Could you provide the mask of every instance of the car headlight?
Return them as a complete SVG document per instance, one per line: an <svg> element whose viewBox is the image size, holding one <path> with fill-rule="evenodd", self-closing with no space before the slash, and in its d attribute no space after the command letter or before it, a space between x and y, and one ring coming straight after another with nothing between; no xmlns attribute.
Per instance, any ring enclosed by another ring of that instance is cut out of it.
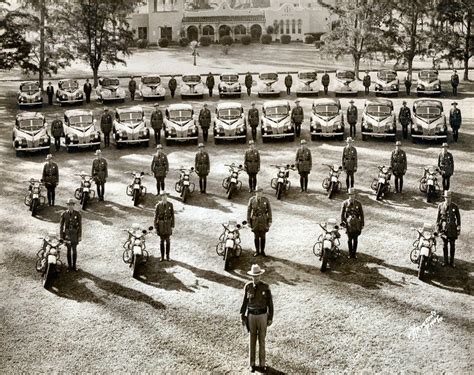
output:
<svg viewBox="0 0 474 375"><path fill-rule="evenodd" d="M425 88L425 86L421 84L418 84L417 88L421 90L424 90Z"/></svg>
<svg viewBox="0 0 474 375"><path fill-rule="evenodd" d="M440 90L440 85L438 84L437 83L434 87L435 90Z"/></svg>
<svg viewBox="0 0 474 375"><path fill-rule="evenodd" d="M382 85L377 83L376 86L376 88L381 90L382 89Z"/></svg>
<svg viewBox="0 0 474 375"><path fill-rule="evenodd" d="M341 123L342 122L338 121L334 123L334 127L335 125L339 130L341 127Z"/></svg>
<svg viewBox="0 0 474 375"><path fill-rule="evenodd" d="M61 95L62 99L66 100L68 98L66 94L64 93Z"/></svg>
<svg viewBox="0 0 474 375"><path fill-rule="evenodd" d="M398 90L398 85L394 84L392 86L392 90Z"/></svg>

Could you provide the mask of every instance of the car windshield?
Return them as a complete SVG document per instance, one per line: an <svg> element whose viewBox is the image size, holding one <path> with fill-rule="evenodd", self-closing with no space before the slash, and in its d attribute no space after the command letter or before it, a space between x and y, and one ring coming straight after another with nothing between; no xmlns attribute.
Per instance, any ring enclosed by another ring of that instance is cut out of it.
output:
<svg viewBox="0 0 474 375"><path fill-rule="evenodd" d="M39 89L39 84L37 83L25 83L20 85L20 91L25 92L31 93L32 92L37 92Z"/></svg>
<svg viewBox="0 0 474 375"><path fill-rule="evenodd" d="M182 78L183 82L188 83L196 82L200 82L201 81L201 77L198 75L190 75L186 76L183 76Z"/></svg>
<svg viewBox="0 0 474 375"><path fill-rule="evenodd" d="M336 73L336 77L339 79L355 79L355 73L351 71L339 71Z"/></svg>
<svg viewBox="0 0 474 375"><path fill-rule="evenodd" d="M278 78L278 77L277 73L263 73L259 76L261 80L277 80Z"/></svg>
<svg viewBox="0 0 474 375"><path fill-rule="evenodd" d="M368 115L381 117L382 116L387 116L391 114L391 107L387 105L368 105L366 111Z"/></svg>
<svg viewBox="0 0 474 375"><path fill-rule="evenodd" d="M161 82L161 78L159 77L143 77L142 79L142 83L145 84L159 84Z"/></svg>
<svg viewBox="0 0 474 375"><path fill-rule="evenodd" d="M25 119L19 120L19 127L21 130L28 131L37 131L43 128L43 123L44 125L43 119L39 118L35 119Z"/></svg>
<svg viewBox="0 0 474 375"><path fill-rule="evenodd" d="M143 117L143 113L134 111L135 112L123 112L119 114L120 121L125 122L136 122L141 121Z"/></svg>
<svg viewBox="0 0 474 375"><path fill-rule="evenodd" d="M316 80L317 76L316 72L300 72L302 73L298 73L298 78L304 80Z"/></svg>
<svg viewBox="0 0 474 375"><path fill-rule="evenodd" d="M377 73L379 79L384 81L389 82L397 79L397 75L396 72L390 71L381 71Z"/></svg>
<svg viewBox="0 0 474 375"><path fill-rule="evenodd" d="M59 85L61 89L66 90L76 90L78 89L78 85L77 81L72 81L73 80L69 81L64 81Z"/></svg>
<svg viewBox="0 0 474 375"><path fill-rule="evenodd" d="M276 106L274 107L267 107L265 111L266 111L266 116L272 117L273 116L277 116L288 115L289 110L287 106Z"/></svg>
<svg viewBox="0 0 474 375"><path fill-rule="evenodd" d="M237 75L222 75L220 79L222 81L228 83L233 83L238 82L239 78L239 76Z"/></svg>
<svg viewBox="0 0 474 375"><path fill-rule="evenodd" d="M119 79L113 78L103 78L101 82L101 85L104 86L119 86L120 82L119 83Z"/></svg>
<svg viewBox="0 0 474 375"><path fill-rule="evenodd" d="M93 116L90 114L85 114L83 115L78 115L70 116L69 118L69 122L70 126L79 127L86 128L84 127L89 127L93 122Z"/></svg>
<svg viewBox="0 0 474 375"><path fill-rule="evenodd" d="M171 120L178 121L186 121L192 119L192 111L190 110L170 110L169 113L169 117Z"/></svg>
<svg viewBox="0 0 474 375"><path fill-rule="evenodd" d="M437 79L438 79L438 73L437 73L433 71L421 71L419 74L419 78L422 80L426 81L431 82Z"/></svg>
<svg viewBox="0 0 474 375"><path fill-rule="evenodd" d="M420 106L416 108L416 112L417 116L418 116L429 119L433 119L439 117L441 114L441 110L439 107L433 106Z"/></svg>
<svg viewBox="0 0 474 375"><path fill-rule="evenodd" d="M218 117L223 119L226 120L230 120L240 118L241 114L241 112L240 108L229 108L227 109L222 109L218 111Z"/></svg>
<svg viewBox="0 0 474 375"><path fill-rule="evenodd" d="M338 114L339 110L338 106L334 105L316 105L315 108L315 113L321 116L333 116Z"/></svg>

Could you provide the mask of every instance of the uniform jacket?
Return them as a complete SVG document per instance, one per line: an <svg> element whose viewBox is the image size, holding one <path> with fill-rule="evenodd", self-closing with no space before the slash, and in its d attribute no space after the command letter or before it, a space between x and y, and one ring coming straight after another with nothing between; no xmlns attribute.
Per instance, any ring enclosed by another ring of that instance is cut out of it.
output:
<svg viewBox="0 0 474 375"><path fill-rule="evenodd" d="M371 79L370 75L365 75L363 79L363 84L365 88L370 87L371 83Z"/></svg>
<svg viewBox="0 0 474 375"><path fill-rule="evenodd" d="M101 118L101 131L105 134L107 134L111 132L112 130L113 121L112 116L110 113L104 113Z"/></svg>
<svg viewBox="0 0 474 375"><path fill-rule="evenodd" d="M52 122L51 127L51 133L54 138L57 138L63 136L64 134L63 124L61 120L57 119L56 119Z"/></svg>
<svg viewBox="0 0 474 375"><path fill-rule="evenodd" d="M461 112L459 108L454 109L453 107L450 111L449 122L450 122L450 126L455 129L459 129L461 125L462 119Z"/></svg>
<svg viewBox="0 0 474 375"><path fill-rule="evenodd" d="M160 202L155 206L155 211L154 224L156 229L159 236L168 236L172 235L172 230L175 224L174 219L174 210L172 202Z"/></svg>
<svg viewBox="0 0 474 375"><path fill-rule="evenodd" d="M205 108L202 108L199 114L199 121L201 128L209 128L211 123L211 113L209 109Z"/></svg>
<svg viewBox="0 0 474 375"><path fill-rule="evenodd" d="M247 74L245 77L245 85L247 88L251 88L252 87L253 79L251 74Z"/></svg>
<svg viewBox="0 0 474 375"><path fill-rule="evenodd" d="M272 212L269 200L265 197L261 197L258 200L255 196L250 198L248 205L247 216L247 220L251 227L253 232L267 232L272 221Z"/></svg>
<svg viewBox="0 0 474 375"><path fill-rule="evenodd" d="M350 105L347 109L347 122L350 124L356 124L358 119L358 111L356 106L352 105Z"/></svg>
<svg viewBox="0 0 474 375"><path fill-rule="evenodd" d="M301 124L303 122L304 118L304 112L302 107L300 106L298 107L294 107L291 112L291 118L293 122L297 124Z"/></svg>
<svg viewBox="0 0 474 375"><path fill-rule="evenodd" d="M289 88L292 86L293 80L292 76L288 74L285 78L284 82L286 87Z"/></svg>
<svg viewBox="0 0 474 375"><path fill-rule="evenodd" d="M355 200L352 203L349 198L343 202L341 213L341 222L347 224L347 231L348 235L353 236L358 236L361 232L362 228L364 225L364 215L362 205L359 201Z"/></svg>
<svg viewBox="0 0 474 375"><path fill-rule="evenodd" d="M54 90L53 86L47 86L46 92L48 96L49 98L49 96L53 96L54 92Z"/></svg>
<svg viewBox="0 0 474 375"><path fill-rule="evenodd" d="M259 172L260 168L260 154L258 150L254 149L254 150L250 149L248 150L247 150L245 154L244 167L248 174L256 174Z"/></svg>
<svg viewBox="0 0 474 375"><path fill-rule="evenodd" d="M399 113L399 120L402 126L408 126L412 121L411 117L411 113L410 108L401 106Z"/></svg>
<svg viewBox="0 0 474 375"><path fill-rule="evenodd" d="M137 84L135 80L130 80L128 85L130 93L131 92L135 92L136 90Z"/></svg>
<svg viewBox="0 0 474 375"><path fill-rule="evenodd" d="M398 150L393 150L391 156L391 165L392 171L395 176L402 176L406 173L407 165L407 159L405 151L401 150L397 151Z"/></svg>
<svg viewBox="0 0 474 375"><path fill-rule="evenodd" d="M59 171L58 166L55 162L51 162L51 163L47 162L44 166L43 171L42 178L45 184L47 185L51 185L55 186L58 184L59 180Z"/></svg>
<svg viewBox="0 0 474 375"><path fill-rule="evenodd" d="M210 162L209 155L207 151L200 151L196 153L195 160L195 167L196 171L199 176L206 176L209 174L210 170Z"/></svg>
<svg viewBox="0 0 474 375"><path fill-rule="evenodd" d="M410 75L407 75L404 79L404 83L406 87L411 87L412 83L412 80Z"/></svg>
<svg viewBox="0 0 474 375"><path fill-rule="evenodd" d="M459 84L459 78L458 74L453 74L451 77L451 82L452 86L458 86Z"/></svg>
<svg viewBox="0 0 474 375"><path fill-rule="evenodd" d="M259 124L259 112L257 108L250 108L248 112L248 121L250 126L253 127L257 127Z"/></svg>
<svg viewBox="0 0 474 375"><path fill-rule="evenodd" d="M157 109L155 109L152 113L151 117L150 122L151 127L155 130L161 130L163 126L163 114L161 110Z"/></svg>
<svg viewBox="0 0 474 375"><path fill-rule="evenodd" d="M454 160L452 155L450 152L446 152L446 154L440 153L438 159L438 166L441 171L441 174L445 177L449 177L453 175L454 169Z"/></svg>
<svg viewBox="0 0 474 375"><path fill-rule="evenodd" d="M168 83L168 86L171 91L175 91L177 87L177 82L175 78L171 78Z"/></svg>
<svg viewBox="0 0 474 375"><path fill-rule="evenodd" d="M355 147L351 146L345 146L343 151L342 162L343 169L349 172L355 172L357 169L357 151Z"/></svg>
<svg viewBox="0 0 474 375"><path fill-rule="evenodd" d="M461 222L459 210L457 205L451 202L448 206L445 201L438 205L437 225L439 233L445 234L447 238L452 239L457 239L458 235L458 231L457 228L461 226Z"/></svg>
<svg viewBox="0 0 474 375"><path fill-rule="evenodd" d="M322 78L321 83L322 81L322 85L327 87L329 85L330 79L329 75L327 73L323 75Z"/></svg>
<svg viewBox="0 0 474 375"><path fill-rule="evenodd" d="M62 213L60 221L60 238L70 241L73 244L77 244L82 236L82 220L81 215L78 211L74 210L70 213L68 209Z"/></svg>
<svg viewBox="0 0 474 375"><path fill-rule="evenodd" d="M166 175L169 169L169 165L167 156L164 152L159 152L157 156L156 154L153 158L151 166L151 171L154 173L155 177L166 177Z"/></svg>
<svg viewBox="0 0 474 375"><path fill-rule="evenodd" d="M206 86L210 89L212 89L215 85L215 80L213 75L208 75L206 79Z"/></svg>
<svg viewBox="0 0 474 375"><path fill-rule="evenodd" d="M245 315L247 313L247 309L267 309L268 319L272 321L273 319L274 310L272 296L269 285L259 280L255 285L252 281L247 283L244 287L244 297L240 312L241 315Z"/></svg>
<svg viewBox="0 0 474 375"><path fill-rule="evenodd" d="M89 83L85 83L83 87L83 90L86 95L91 94L92 90L92 85Z"/></svg>
<svg viewBox="0 0 474 375"><path fill-rule="evenodd" d="M297 168L299 173L308 173L311 171L312 167L312 158L311 151L306 147L302 147L297 150L295 159Z"/></svg>
<svg viewBox="0 0 474 375"><path fill-rule="evenodd" d="M108 167L106 159L102 158L100 159L96 158L93 162L92 166L92 170L91 174L96 182L103 183L105 183L108 176Z"/></svg>

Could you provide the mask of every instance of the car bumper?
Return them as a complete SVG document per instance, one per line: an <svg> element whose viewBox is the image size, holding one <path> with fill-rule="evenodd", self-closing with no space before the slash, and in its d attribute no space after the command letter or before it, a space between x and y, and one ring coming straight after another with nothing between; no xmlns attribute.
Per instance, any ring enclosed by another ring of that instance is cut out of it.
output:
<svg viewBox="0 0 474 375"><path fill-rule="evenodd" d="M417 90L417 94L432 95L441 95L441 90L430 90L422 89L424 90L418 89Z"/></svg>
<svg viewBox="0 0 474 375"><path fill-rule="evenodd" d="M74 143L72 142L66 145L69 148L74 148L72 147L79 148L86 148L101 145L101 141L96 141L96 142L78 143Z"/></svg>
<svg viewBox="0 0 474 375"><path fill-rule="evenodd" d="M149 136L148 138L132 139L122 139L116 140L116 143L121 144L121 143L128 144L133 144L147 142L149 141Z"/></svg>
<svg viewBox="0 0 474 375"><path fill-rule="evenodd" d="M125 100L125 97L109 97L105 98L103 97L100 99L104 102L110 101L109 102L121 100Z"/></svg>
<svg viewBox="0 0 474 375"><path fill-rule="evenodd" d="M194 136L180 137L175 137L170 136L166 137L166 140L173 141L185 142L186 141L197 140L198 138L198 136Z"/></svg>
<svg viewBox="0 0 474 375"><path fill-rule="evenodd" d="M262 134L263 139L264 138L283 138L295 136L293 135L296 133L292 132L290 133L272 134L266 134L268 133Z"/></svg>
<svg viewBox="0 0 474 375"><path fill-rule="evenodd" d="M213 137L216 139L230 140L234 140L246 138L246 136L245 134L239 135L219 135L217 134Z"/></svg>
<svg viewBox="0 0 474 375"><path fill-rule="evenodd" d="M320 132L312 130L310 134L315 136L328 137L340 136L344 135L344 133L343 131L331 132L324 132L320 131Z"/></svg>
<svg viewBox="0 0 474 375"><path fill-rule="evenodd" d="M413 138L426 139L431 140L442 139L446 139L447 137L447 135L431 135L417 134L413 134L412 132L411 137Z"/></svg>
<svg viewBox="0 0 474 375"><path fill-rule="evenodd" d="M239 96L241 95L241 91L221 91L218 93L222 96Z"/></svg>
<svg viewBox="0 0 474 375"><path fill-rule="evenodd" d="M81 103L85 100L83 98L80 98L76 99L58 99L57 101L61 104L68 104Z"/></svg>
<svg viewBox="0 0 474 375"><path fill-rule="evenodd" d="M378 94L385 95L394 95L399 93L399 89L395 90L389 89L377 89L374 91Z"/></svg>
<svg viewBox="0 0 474 375"><path fill-rule="evenodd" d="M45 150L50 149L50 145L44 145L46 146L28 147L15 147L15 151L24 151L31 152Z"/></svg>
<svg viewBox="0 0 474 375"><path fill-rule="evenodd" d="M386 137L395 137L396 135L395 133L383 132L382 133L378 132L362 131L361 134L366 136L381 137L379 138Z"/></svg>
<svg viewBox="0 0 474 375"><path fill-rule="evenodd" d="M25 107L40 106L44 103L43 102L41 99L41 101L31 102L18 102L18 105L21 107Z"/></svg>

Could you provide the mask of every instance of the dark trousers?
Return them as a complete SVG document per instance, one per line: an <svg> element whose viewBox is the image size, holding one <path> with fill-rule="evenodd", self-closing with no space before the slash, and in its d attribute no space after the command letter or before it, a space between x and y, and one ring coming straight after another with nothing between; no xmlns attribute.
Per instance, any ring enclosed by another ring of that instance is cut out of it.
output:
<svg viewBox="0 0 474 375"><path fill-rule="evenodd" d="M213 93L213 88L209 88L209 96L212 97Z"/></svg>
<svg viewBox="0 0 474 375"><path fill-rule="evenodd" d="M48 93L48 104L51 105L53 104L53 97L52 93L50 96Z"/></svg>
<svg viewBox="0 0 474 375"><path fill-rule="evenodd" d="M171 96L173 99L175 95L175 90L170 90Z"/></svg>
<svg viewBox="0 0 474 375"><path fill-rule="evenodd" d="M204 143L205 142L207 142L208 138L208 128L202 128L203 136Z"/></svg>
<svg viewBox="0 0 474 375"><path fill-rule="evenodd" d="M257 183L257 174L255 173L248 173L249 181L249 188L251 191L255 191Z"/></svg>
<svg viewBox="0 0 474 375"><path fill-rule="evenodd" d="M403 176L398 176L394 175L395 181L395 190L397 193L401 193L402 192L403 184Z"/></svg>
<svg viewBox="0 0 474 375"><path fill-rule="evenodd" d="M247 93L249 97L251 94L251 88L247 88Z"/></svg>
<svg viewBox="0 0 474 375"><path fill-rule="evenodd" d="M354 172L352 171L346 171L346 188L349 189L349 187L354 187Z"/></svg>
<svg viewBox="0 0 474 375"><path fill-rule="evenodd" d="M68 268L76 268L77 254L77 244L75 243L68 243L66 244L67 250L67 256Z"/></svg>
<svg viewBox="0 0 474 375"><path fill-rule="evenodd" d="M251 127L251 130L252 138L254 141L255 143L257 136L257 127L255 126L256 127Z"/></svg>
<svg viewBox="0 0 474 375"><path fill-rule="evenodd" d="M105 188L105 184L106 183L97 181L96 183L97 195L99 200L103 201L104 199Z"/></svg>
<svg viewBox="0 0 474 375"><path fill-rule="evenodd" d="M104 133L104 144L106 147L110 145L110 132L106 133Z"/></svg>
<svg viewBox="0 0 474 375"><path fill-rule="evenodd" d="M255 239L254 237L254 241L256 252L256 254L260 254L264 255L265 253L266 233L265 231L255 231L254 233Z"/></svg>
<svg viewBox="0 0 474 375"><path fill-rule="evenodd" d="M410 92L411 86L406 86L406 94L409 95L410 95Z"/></svg>
<svg viewBox="0 0 474 375"><path fill-rule="evenodd" d="M301 131L301 123L296 123L295 121L295 133L297 137L300 137Z"/></svg>
<svg viewBox="0 0 474 375"><path fill-rule="evenodd" d="M132 102L134 100L135 96L135 91L130 91L130 95Z"/></svg>
<svg viewBox="0 0 474 375"><path fill-rule="evenodd" d="M452 238L446 238L442 237L443 241L443 247L444 261L446 265L449 264L452 266L454 264L455 248L455 242L456 240ZM449 244L450 252L450 260L448 264L448 246Z"/></svg>
<svg viewBox="0 0 474 375"><path fill-rule="evenodd" d="M47 194L48 203L50 206L54 206L55 198L55 191L56 185L46 184Z"/></svg>
<svg viewBox="0 0 474 375"><path fill-rule="evenodd" d="M291 93L290 87L286 87L286 91L287 95L290 95Z"/></svg>
<svg viewBox="0 0 474 375"><path fill-rule="evenodd" d="M348 244L349 254L351 257L355 257L357 249L358 243L358 236L348 236Z"/></svg>
<svg viewBox="0 0 474 375"><path fill-rule="evenodd" d="M202 193L206 193L207 180L207 176L205 175L201 175L203 176L199 176L199 180L200 192Z"/></svg>
<svg viewBox="0 0 474 375"><path fill-rule="evenodd" d="M350 130L350 137L355 137L356 135L356 124L358 123L351 123L349 124Z"/></svg>
<svg viewBox="0 0 474 375"><path fill-rule="evenodd" d="M369 87L365 87L365 94L368 95L369 93Z"/></svg>
<svg viewBox="0 0 474 375"><path fill-rule="evenodd" d="M324 94L327 95L328 93L328 86L324 86Z"/></svg>
<svg viewBox="0 0 474 375"><path fill-rule="evenodd" d="M160 236L160 248L161 258L162 260L165 259L165 249L166 251L166 259L169 260L170 250L170 236L168 235L166 236Z"/></svg>
<svg viewBox="0 0 474 375"><path fill-rule="evenodd" d="M86 101L86 103L90 103L90 98L91 94L89 93L85 93Z"/></svg>
<svg viewBox="0 0 474 375"><path fill-rule="evenodd" d="M165 190L165 177L156 177L155 175L156 180L157 192L158 196L160 193L160 189L163 190Z"/></svg>
<svg viewBox="0 0 474 375"><path fill-rule="evenodd" d="M402 123L402 128L403 138L406 139L407 139L408 135L408 124L404 125Z"/></svg>
<svg viewBox="0 0 474 375"><path fill-rule="evenodd" d="M300 172L300 183L301 191L307 191L308 182L308 178L309 172Z"/></svg>
<svg viewBox="0 0 474 375"><path fill-rule="evenodd" d="M452 87L453 95L456 96L457 96L457 85L453 85Z"/></svg>
<svg viewBox="0 0 474 375"><path fill-rule="evenodd" d="M154 129L154 134L156 145L160 144L161 138L161 129Z"/></svg>
<svg viewBox="0 0 474 375"><path fill-rule="evenodd" d="M442 183L443 189L444 191L449 190L450 186L450 176L442 176Z"/></svg>
<svg viewBox="0 0 474 375"><path fill-rule="evenodd" d="M456 143L458 140L458 136L459 128L452 128L452 133L453 139Z"/></svg>
<svg viewBox="0 0 474 375"><path fill-rule="evenodd" d="M59 151L60 147L60 141L61 137L54 137L55 149L57 151Z"/></svg>

